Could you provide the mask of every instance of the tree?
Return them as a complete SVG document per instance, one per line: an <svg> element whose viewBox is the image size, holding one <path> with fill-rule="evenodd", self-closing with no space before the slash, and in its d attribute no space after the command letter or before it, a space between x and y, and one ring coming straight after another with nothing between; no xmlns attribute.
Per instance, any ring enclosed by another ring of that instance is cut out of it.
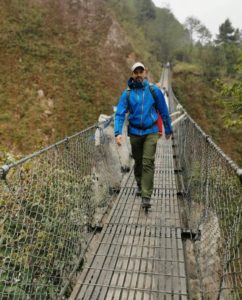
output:
<svg viewBox="0 0 242 300"><path fill-rule="evenodd" d="M228 44L237 42L240 38L239 30L237 29L235 30L233 26L229 19L226 19L224 23L222 23L219 27L219 33L217 36L216 44Z"/></svg>
<svg viewBox="0 0 242 300"><path fill-rule="evenodd" d="M156 15L155 6L151 0L136 0L137 2L137 19L139 23L142 23L152 19L155 18Z"/></svg>
<svg viewBox="0 0 242 300"><path fill-rule="evenodd" d="M186 29L188 30L190 38L191 41L194 42L195 38L194 34L198 31L201 25L200 19L199 21L196 17L190 16L186 18L185 24L184 24Z"/></svg>
<svg viewBox="0 0 242 300"><path fill-rule="evenodd" d="M236 43L237 43L241 45L242 45L242 30L239 30L238 27L235 31L235 37Z"/></svg>
<svg viewBox="0 0 242 300"><path fill-rule="evenodd" d="M197 31L198 39L201 44L204 45L210 42L212 37L212 35L208 29L207 28L207 27L202 24L201 24Z"/></svg>
<svg viewBox="0 0 242 300"><path fill-rule="evenodd" d="M162 8L157 11L157 17L154 23L155 39L158 42L160 50L159 59L164 62L171 61L177 51L181 52L183 48L184 50L185 45L189 45L189 37L187 31L185 31L183 26L177 21L173 14L170 10L166 8Z"/></svg>
<svg viewBox="0 0 242 300"><path fill-rule="evenodd" d="M238 63L240 55L240 51L239 46L241 42L241 33L239 29L235 29L229 19L226 19L224 23L222 23L219 27L219 33L217 36L216 43L220 49L224 54L226 61L224 66L227 74L228 75L234 76L235 73L236 75L236 64Z"/></svg>
<svg viewBox="0 0 242 300"><path fill-rule="evenodd" d="M202 48L200 55L200 61L204 75L208 81L212 82L215 79L223 75L224 71L224 67L226 64L226 59L224 51L220 47L216 47L212 44L208 44Z"/></svg>
<svg viewBox="0 0 242 300"><path fill-rule="evenodd" d="M186 29L188 30L191 42L194 44L195 42L199 42L202 45L207 44L211 39L212 35L208 29L204 24L202 24L200 20L195 17L191 16L186 18L185 24L184 24Z"/></svg>
<svg viewBox="0 0 242 300"><path fill-rule="evenodd" d="M225 115L225 124L229 127L233 126L238 127L242 127L242 85L241 80L237 80L231 85L229 85L220 81L218 81L218 83L220 87L221 95L227 98L224 102L224 105L227 111ZM242 74L242 54L240 58L240 62L237 66L238 74Z"/></svg>

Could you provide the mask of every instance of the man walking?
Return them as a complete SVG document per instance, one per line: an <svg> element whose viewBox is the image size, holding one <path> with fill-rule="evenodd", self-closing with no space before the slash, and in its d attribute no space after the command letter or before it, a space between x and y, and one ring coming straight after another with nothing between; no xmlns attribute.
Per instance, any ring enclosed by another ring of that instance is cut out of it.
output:
<svg viewBox="0 0 242 300"><path fill-rule="evenodd" d="M134 173L138 188L138 194L142 196L142 204L143 208L150 208L150 199L153 191L154 165L156 147L159 136L159 129L157 125L158 115L158 111L160 114L164 125L166 138L169 139L172 133L171 123L168 110L163 95L158 87L152 84L152 89L146 77L146 70L143 64L137 61L131 68L132 73L131 77L128 81L128 87L121 95L117 108L115 118L115 135L117 144L121 146L122 140L122 131L126 113L129 113L128 119L129 123L128 128L128 134L130 138L132 153L135 162L134 169Z"/></svg>

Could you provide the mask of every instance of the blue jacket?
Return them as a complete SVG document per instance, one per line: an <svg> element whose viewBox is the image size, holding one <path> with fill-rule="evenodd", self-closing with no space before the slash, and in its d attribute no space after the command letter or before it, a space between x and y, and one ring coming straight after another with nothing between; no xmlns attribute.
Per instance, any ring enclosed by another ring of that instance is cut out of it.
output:
<svg viewBox="0 0 242 300"><path fill-rule="evenodd" d="M157 101L153 97L150 91L148 79L141 82L135 82L131 77L128 82L128 85L130 89L130 94L128 98L128 92L126 89L121 96L117 108L115 116L115 136L122 134L122 131L126 113L129 112L128 121L129 119L128 134L140 136L158 132L159 130L157 124L158 115L156 109L157 108L162 118L165 130L165 134L168 135L172 133L171 121L169 115L168 109L163 95L160 90L156 85L153 86Z"/></svg>

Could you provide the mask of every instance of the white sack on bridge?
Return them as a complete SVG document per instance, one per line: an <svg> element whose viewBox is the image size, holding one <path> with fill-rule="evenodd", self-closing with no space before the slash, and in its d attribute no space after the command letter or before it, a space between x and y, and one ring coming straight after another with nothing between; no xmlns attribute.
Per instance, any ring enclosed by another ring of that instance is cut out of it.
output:
<svg viewBox="0 0 242 300"><path fill-rule="evenodd" d="M112 166L116 173L114 175L115 178L112 178L112 182L114 179L120 183L122 178L122 172L126 172L130 169L131 161L131 153L129 137L127 135L127 126L124 126L123 135L122 146L117 146L115 142L114 131L114 124L113 117L102 114L99 117L98 121L101 125L99 127L96 131L95 136L95 146L97 147L102 144L106 144L106 151L108 151L108 157ZM110 120L111 120L110 124L106 128L104 122Z"/></svg>

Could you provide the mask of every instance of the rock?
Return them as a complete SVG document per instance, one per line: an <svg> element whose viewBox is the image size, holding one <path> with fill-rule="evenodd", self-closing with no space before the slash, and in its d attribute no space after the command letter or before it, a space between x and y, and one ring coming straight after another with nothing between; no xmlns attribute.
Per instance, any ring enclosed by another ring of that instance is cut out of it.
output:
<svg viewBox="0 0 242 300"><path fill-rule="evenodd" d="M45 110L44 113L46 116L51 116L52 114L53 113L49 110Z"/></svg>
<svg viewBox="0 0 242 300"><path fill-rule="evenodd" d="M47 101L47 105L50 107L48 108L53 108L54 107L54 103L52 99L48 98Z"/></svg>
<svg viewBox="0 0 242 300"><path fill-rule="evenodd" d="M119 23L114 20L112 20L112 23L109 29L106 40L105 45L105 47L111 47L111 49L120 48L127 46L129 43L127 37L121 28L119 24Z"/></svg>
<svg viewBox="0 0 242 300"><path fill-rule="evenodd" d="M42 90L38 90L37 93L38 94L38 98L41 98L39 99L44 98L45 94L44 96L44 91Z"/></svg>

